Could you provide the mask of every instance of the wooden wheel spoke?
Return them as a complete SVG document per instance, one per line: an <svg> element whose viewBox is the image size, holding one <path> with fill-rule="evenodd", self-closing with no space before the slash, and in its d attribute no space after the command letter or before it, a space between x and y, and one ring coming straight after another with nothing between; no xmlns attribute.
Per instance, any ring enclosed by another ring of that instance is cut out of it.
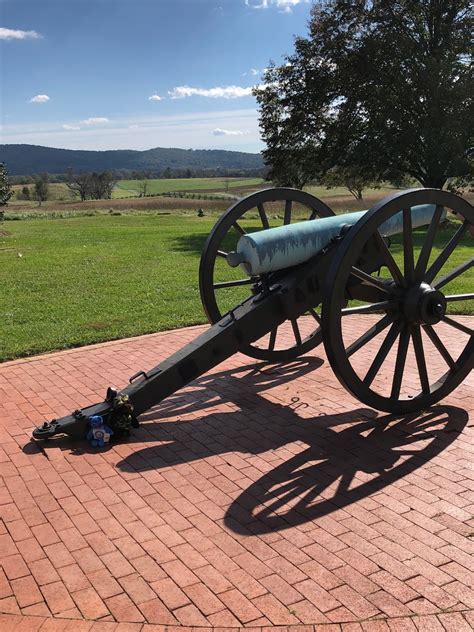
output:
<svg viewBox="0 0 474 632"><path fill-rule="evenodd" d="M223 298L233 299L235 295L251 297L257 291L263 295L267 293L274 274L255 276L248 279L244 271L234 274L219 274L219 267L232 249L229 243L235 243L242 237L253 231L270 229L273 224L272 211L278 205L280 216L280 225L293 222L296 208L304 210L306 218L329 217L335 215L328 206L305 192L282 187L271 190L259 191L234 202L219 219L210 233L201 257L199 272L199 286L202 303L210 323L217 323L223 316L228 306ZM280 324L277 331L272 331L270 323L266 335L251 343L245 343L242 347L243 353L260 360L283 361L297 357L322 343L322 336L319 313L316 317L307 310L306 314L312 319L307 323L313 331L307 336L306 327L299 318L295 327L287 317L288 336L283 337ZM288 327L294 326L294 332ZM255 218L249 223L251 217Z"/></svg>
<svg viewBox="0 0 474 632"><path fill-rule="evenodd" d="M445 275L434 284L435 289L439 289L453 280L462 274L469 269L474 266L474 256L472 258L464 262L455 268Z"/></svg>
<svg viewBox="0 0 474 632"><path fill-rule="evenodd" d="M291 319L291 323L296 343L298 346L302 344L301 334L300 333L297 321L296 319Z"/></svg>
<svg viewBox="0 0 474 632"><path fill-rule="evenodd" d="M451 295L447 295L446 294L445 299L447 302L458 301L473 300L474 298L474 293L469 293L467 294Z"/></svg>
<svg viewBox="0 0 474 632"><path fill-rule="evenodd" d="M430 285L434 279L446 262L466 232L468 227L467 219L456 232L440 254L426 273L423 280Z"/></svg>
<svg viewBox="0 0 474 632"><path fill-rule="evenodd" d="M386 293L389 293L389 289L385 283L379 279L375 278L356 267L352 266L351 270L351 274L370 285Z"/></svg>
<svg viewBox="0 0 474 632"><path fill-rule="evenodd" d="M405 287L406 283L404 278L387 245L381 235L378 229L375 234L375 238L380 251L384 260L386 266L390 272L394 281L400 286Z"/></svg>
<svg viewBox="0 0 474 632"><path fill-rule="evenodd" d="M403 211L403 237L404 259L404 275L406 280L410 283L414 281L414 262L413 245L412 222L411 208L405 208Z"/></svg>
<svg viewBox="0 0 474 632"><path fill-rule="evenodd" d="M269 343L268 348L269 351L273 351L275 347L276 340L278 327L272 329L270 333Z"/></svg>
<svg viewBox="0 0 474 632"><path fill-rule="evenodd" d="M419 282L421 281L426 271L426 269L431 253L443 209L443 206L437 205L428 229L425 241L424 242L415 269L415 280Z"/></svg>
<svg viewBox="0 0 474 632"><path fill-rule="evenodd" d="M449 317L445 315L441 319L442 321L451 326L471 336L474 334L474 331L468 327Z"/></svg>
<svg viewBox="0 0 474 632"><path fill-rule="evenodd" d="M391 305L391 301L384 301L367 305L359 306L351 308L345 308L341 310L341 315L343 316L355 314L376 313L384 310Z"/></svg>
<svg viewBox="0 0 474 632"><path fill-rule="evenodd" d="M393 321L393 317L388 315L387 315L379 321L361 336L346 349L346 354L348 358L355 353L366 344L371 341L374 337L380 333L390 325Z"/></svg>
<svg viewBox="0 0 474 632"><path fill-rule="evenodd" d="M407 326L401 331L399 342L395 367L392 385L391 398L396 399L399 397L407 355L410 338L410 332Z"/></svg>
<svg viewBox="0 0 474 632"><path fill-rule="evenodd" d="M431 325L428 324L423 327L426 333L435 347L443 358L451 370L455 370L458 366L447 349L439 337L434 329Z"/></svg>
<svg viewBox="0 0 474 632"><path fill-rule="evenodd" d="M246 230L240 226L240 225L237 221L232 224L232 225L237 232L241 235L243 235L247 234Z"/></svg>
<svg viewBox="0 0 474 632"><path fill-rule="evenodd" d="M431 392L427 370L421 333L419 326L414 326L412 329L412 335L413 343L420 381L423 394L427 395Z"/></svg>
<svg viewBox="0 0 474 632"><path fill-rule="evenodd" d="M321 324L321 318L317 312L312 308L309 308L309 312L313 317L320 326Z"/></svg>
<svg viewBox="0 0 474 632"><path fill-rule="evenodd" d="M252 277L251 278L235 280L230 281L218 282L213 284L214 289L218 289L248 285L256 283L256 279Z"/></svg>
<svg viewBox="0 0 474 632"><path fill-rule="evenodd" d="M290 224L291 220L292 208L292 201L293 200L289 199L285 201L284 220L284 225L286 225Z"/></svg>
<svg viewBox="0 0 474 632"><path fill-rule="evenodd" d="M262 203L257 205L257 207L263 227L266 230L270 228L267 215L266 214L263 204Z"/></svg>
<svg viewBox="0 0 474 632"><path fill-rule="evenodd" d="M401 323L397 321L393 323L390 330L375 357L363 381L366 386L370 386L376 376L397 338L402 327Z"/></svg>

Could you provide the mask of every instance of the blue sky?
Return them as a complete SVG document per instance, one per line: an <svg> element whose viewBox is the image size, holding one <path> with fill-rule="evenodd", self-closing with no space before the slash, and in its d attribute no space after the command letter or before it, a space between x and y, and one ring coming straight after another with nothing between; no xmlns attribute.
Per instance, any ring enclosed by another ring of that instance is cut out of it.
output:
<svg viewBox="0 0 474 632"><path fill-rule="evenodd" d="M145 149L153 147L211 148L256 152L264 148L259 136L257 104L249 89L260 81L261 71L271 58L279 64L284 54L292 52L294 36L306 34L310 8L309 0L0 0L1 142L34 144L75 149Z"/></svg>

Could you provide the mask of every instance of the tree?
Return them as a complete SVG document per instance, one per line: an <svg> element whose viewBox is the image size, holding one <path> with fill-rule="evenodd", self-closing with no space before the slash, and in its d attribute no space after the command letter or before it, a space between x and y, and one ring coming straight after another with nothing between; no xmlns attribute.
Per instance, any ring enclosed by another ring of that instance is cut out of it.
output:
<svg viewBox="0 0 474 632"><path fill-rule="evenodd" d="M139 196L144 198L147 194L148 188L148 180L145 176L145 178L138 182L138 186Z"/></svg>
<svg viewBox="0 0 474 632"><path fill-rule="evenodd" d="M112 192L117 180L116 176L111 172L108 171L91 173L87 172L74 173L70 168L67 174L66 186L72 191L74 195L79 195L82 201L89 199L110 199L112 196Z"/></svg>
<svg viewBox="0 0 474 632"><path fill-rule="evenodd" d="M268 177L277 184L300 186L315 178L321 178L334 167L350 169L364 178L395 179L410 175L424 186L443 187L449 177L462 176L468 169L465 150L473 145L474 107L472 80L471 8L468 0L318 0L312 7L308 38L296 38L294 51L280 67L271 63L264 77L264 85L254 90L260 109L260 125L267 148L263 153L269 169Z"/></svg>
<svg viewBox="0 0 474 632"><path fill-rule="evenodd" d="M74 195L79 195L81 201L85 201L89 197L91 189L92 183L91 174L86 172L80 172L75 174L72 169L68 169L67 174L66 185L73 194Z"/></svg>
<svg viewBox="0 0 474 632"><path fill-rule="evenodd" d="M24 200L29 200L31 199L31 195L29 187L26 185L22 187L22 191L21 192Z"/></svg>
<svg viewBox="0 0 474 632"><path fill-rule="evenodd" d="M1 162L0 165L0 221L4 221L4 210L13 194L10 183L8 179L8 172L5 163Z"/></svg>
<svg viewBox="0 0 474 632"><path fill-rule="evenodd" d="M324 175L321 181L328 189L341 186L346 187L356 200L363 200L363 190L367 188L380 188L378 181L374 180L374 176L368 173L364 174L357 168L335 166L327 171Z"/></svg>
<svg viewBox="0 0 474 632"><path fill-rule="evenodd" d="M38 202L38 206L41 206L42 202L47 200L49 193L49 175L46 173L40 174L42 175L35 176L35 197Z"/></svg>
<svg viewBox="0 0 474 632"><path fill-rule="evenodd" d="M474 146L466 152L466 156L468 163L468 170L461 176L456 177L449 181L447 186L448 190L461 195L467 192L472 193L474 192Z"/></svg>
<svg viewBox="0 0 474 632"><path fill-rule="evenodd" d="M117 181L116 177L110 171L105 171L103 172L90 174L91 178L90 197L93 199L111 199L113 189Z"/></svg>

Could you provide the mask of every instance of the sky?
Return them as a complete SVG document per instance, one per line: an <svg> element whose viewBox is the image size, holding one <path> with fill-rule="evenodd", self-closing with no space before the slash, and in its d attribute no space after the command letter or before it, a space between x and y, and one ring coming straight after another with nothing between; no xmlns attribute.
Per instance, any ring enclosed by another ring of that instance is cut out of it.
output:
<svg viewBox="0 0 474 632"><path fill-rule="evenodd" d="M176 147L188 149L222 149L253 152L263 149L258 127L258 108L250 89L261 81L261 72L271 60L280 63L293 51L294 36L306 35L310 9L309 0L0 0L0 143L25 143L72 149L100 150L115 149L148 149L154 147Z"/></svg>

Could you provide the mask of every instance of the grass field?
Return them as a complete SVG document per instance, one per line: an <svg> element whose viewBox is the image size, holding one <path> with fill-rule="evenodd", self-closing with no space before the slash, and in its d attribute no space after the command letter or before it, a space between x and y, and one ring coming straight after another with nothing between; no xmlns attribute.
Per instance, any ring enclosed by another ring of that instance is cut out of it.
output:
<svg viewBox="0 0 474 632"><path fill-rule="evenodd" d="M205 322L198 291L198 268L201 249L215 218L180 215L123 215L114 216L77 217L65 220L33 220L2 223L0 241L0 317L1 321L0 352L1 360L69 347ZM472 242L468 239L455 252L450 267L472 255ZM472 270L463 276L464 287L459 286L451 291L472 291L474 275ZM444 230L439 240L445 242L454 229ZM399 246L395 239L394 248L400 258ZM465 312L469 306L458 303L460 309Z"/></svg>
<svg viewBox="0 0 474 632"><path fill-rule="evenodd" d="M154 180L163 189L176 189L184 183L194 187L194 192L190 189L185 193L186 197L175 197L160 195L148 197L132 197L131 190L128 197L123 195L117 190L114 195L119 196L109 200L88 200L82 203L78 198L72 199L64 184L54 184L50 186L51 198L40 206L34 201L12 200L6 209L6 219L63 218L85 215L116 214L157 214L172 213L196 215L199 209L203 209L206 216L216 217L228 208L234 201L225 197L241 197L263 188L269 188L272 184L256 179L234 179L234 186L225 191L218 188L225 181L215 178L213 179L192 179ZM307 191L320 198L325 200L336 213L354 211L368 208L387 194L395 192L393 188L372 189L365 191L363 200L357 200L344 189L338 188L328 190L323 187L308 186ZM215 198L204 188L198 189L199 186L206 187L213 182ZM138 181L121 181L134 186L138 186ZM199 190L203 194L204 200L200 195Z"/></svg>
<svg viewBox="0 0 474 632"><path fill-rule="evenodd" d="M159 195L170 192L195 192L223 194L227 193L233 194L238 191L253 190L267 186L261 178L181 178L177 179L151 179L147 181L147 195ZM138 197L141 191L141 180L119 180L114 188L113 195L114 199ZM42 204L46 207L52 203L60 201L67 203L78 201L78 197L73 197L65 183L49 183L49 200ZM32 201L17 200L15 196L10 203L15 206L20 205L37 206L37 202ZM21 191L24 185L13 185L14 192ZM31 195L34 191L34 185L28 185Z"/></svg>
<svg viewBox="0 0 474 632"><path fill-rule="evenodd" d="M261 178L193 178L184 179L151 179L147 181L147 193L154 195L172 192L188 192L231 193L241 189L254 188L260 188L264 182ZM119 180L114 190L114 197L126 197L139 195L140 191L140 181L134 180Z"/></svg>
<svg viewBox="0 0 474 632"><path fill-rule="evenodd" d="M165 193L179 193L192 194L241 196L263 188L270 188L272 184L259 178L191 178L189 179L150 179L147 183L147 195L161 196ZM364 201L356 201L343 186L330 189L321 186L310 185L304 189L316 197L328 199L336 210L354 210L368 207L374 199L379 199L395 190L392 186L379 189L367 189L364 193ZM72 197L71 193L64 183L51 183L49 187L49 199L39 207L36 201L17 200L15 195L8 205L11 210L26 210L31 211L53 209L67 209L81 203L78 197ZM86 201L87 208L95 205L99 207L104 204L114 207L118 200L127 199L136 209L154 202L148 198L144 199L138 197L141 190L139 180L119 180L113 190L113 200ZM194 208L193 200L184 199L181 203L182 208ZM208 205L212 200L196 200L202 206ZM12 188L15 192L22 189L24 185L16 185ZM162 207L162 200L157 199L156 204ZM32 194L35 187L30 184L29 188Z"/></svg>

